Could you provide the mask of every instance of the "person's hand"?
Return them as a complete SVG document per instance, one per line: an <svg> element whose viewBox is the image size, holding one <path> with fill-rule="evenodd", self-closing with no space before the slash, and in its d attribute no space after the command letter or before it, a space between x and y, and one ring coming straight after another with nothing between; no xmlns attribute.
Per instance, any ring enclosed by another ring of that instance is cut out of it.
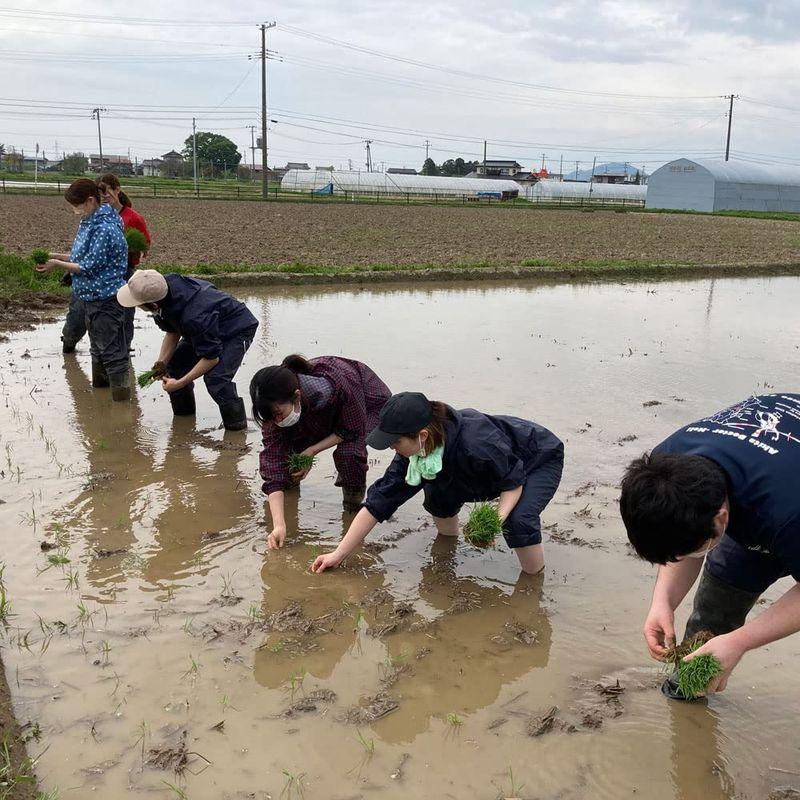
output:
<svg viewBox="0 0 800 800"><path fill-rule="evenodd" d="M682 659L686 663L703 654L711 654L715 656L722 666L723 672L709 683L704 694L710 694L724 691L731 673L746 651L736 642L735 632L717 636L711 639L704 645Z"/></svg>
<svg viewBox="0 0 800 800"><path fill-rule="evenodd" d="M332 569L338 567L341 563L343 559L337 550L335 550L330 553L318 556L313 563L310 570L314 573L321 573L328 569Z"/></svg>
<svg viewBox="0 0 800 800"><path fill-rule="evenodd" d="M307 477L311 470L313 466L313 464L305 470L298 471L290 474L292 481L296 484L300 482ZM309 448L301 451L300 455L306 455L313 456L316 454Z"/></svg>
<svg viewBox="0 0 800 800"><path fill-rule="evenodd" d="M172 393L185 387L185 385L180 379L176 379L165 376L162 379L162 387L165 392Z"/></svg>
<svg viewBox="0 0 800 800"><path fill-rule="evenodd" d="M43 264L39 264L35 265L35 271L42 273L50 272L61 265L55 258L51 258Z"/></svg>
<svg viewBox="0 0 800 800"><path fill-rule="evenodd" d="M666 650L675 645L676 641L674 627L674 612L668 605L660 604L651 606L651 607L643 627L643 634L652 657L657 660L664 661Z"/></svg>
<svg viewBox="0 0 800 800"><path fill-rule="evenodd" d="M282 548L285 542L286 536L286 528L284 524L283 526L274 526L272 532L268 535L267 540L268 549L273 550Z"/></svg>

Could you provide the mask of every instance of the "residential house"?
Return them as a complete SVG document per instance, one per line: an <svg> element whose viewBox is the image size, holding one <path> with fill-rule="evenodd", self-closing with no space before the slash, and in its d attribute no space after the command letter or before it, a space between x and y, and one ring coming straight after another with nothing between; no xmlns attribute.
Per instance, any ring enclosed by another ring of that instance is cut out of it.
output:
<svg viewBox="0 0 800 800"><path fill-rule="evenodd" d="M134 168L129 156L125 155L104 154L102 158L102 162L99 154L90 154L89 159L89 171L99 173L108 171L123 175L133 175Z"/></svg>
<svg viewBox="0 0 800 800"><path fill-rule="evenodd" d="M487 160L478 164L475 171L471 176L474 177L497 178L513 178L522 168L520 164L514 160Z"/></svg>
<svg viewBox="0 0 800 800"><path fill-rule="evenodd" d="M163 159L158 158L152 159L144 159L139 166L139 173L144 177L160 177L162 174Z"/></svg>

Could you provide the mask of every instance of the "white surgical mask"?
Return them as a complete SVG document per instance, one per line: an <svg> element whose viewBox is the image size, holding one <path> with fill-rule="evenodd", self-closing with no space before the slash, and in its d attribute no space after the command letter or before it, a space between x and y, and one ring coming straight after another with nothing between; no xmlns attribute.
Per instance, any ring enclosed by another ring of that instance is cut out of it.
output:
<svg viewBox="0 0 800 800"><path fill-rule="evenodd" d="M702 550L686 554L686 557L691 558L699 559L703 558L719 544L719 539Z"/></svg>
<svg viewBox="0 0 800 800"><path fill-rule="evenodd" d="M295 425L299 421L301 414L299 409L293 409L289 414L280 421L276 423L277 426L283 428L287 428Z"/></svg>

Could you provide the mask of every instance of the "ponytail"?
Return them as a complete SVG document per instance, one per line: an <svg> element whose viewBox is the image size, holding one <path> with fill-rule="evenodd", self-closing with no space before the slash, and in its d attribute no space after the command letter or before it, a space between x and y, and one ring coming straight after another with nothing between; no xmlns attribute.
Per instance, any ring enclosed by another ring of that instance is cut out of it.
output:
<svg viewBox="0 0 800 800"><path fill-rule="evenodd" d="M301 355L297 354L292 354L283 359L282 366L297 374L304 374L308 375L313 373L313 366L308 360Z"/></svg>

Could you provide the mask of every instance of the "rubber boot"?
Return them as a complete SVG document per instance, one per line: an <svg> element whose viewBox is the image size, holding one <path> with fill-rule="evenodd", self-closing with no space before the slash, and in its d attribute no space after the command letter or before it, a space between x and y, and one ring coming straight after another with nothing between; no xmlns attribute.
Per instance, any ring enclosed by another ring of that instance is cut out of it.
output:
<svg viewBox="0 0 800 800"><path fill-rule="evenodd" d="M366 487L353 488L351 487L342 487L343 503L342 501L343 510L347 512L355 512L359 510L364 499Z"/></svg>
<svg viewBox="0 0 800 800"><path fill-rule="evenodd" d="M75 352L76 347L76 343L69 342L63 336L61 337L62 343L62 354L71 354Z"/></svg>
<svg viewBox="0 0 800 800"><path fill-rule="evenodd" d="M247 429L247 419L244 401L241 397L234 402L220 406L220 412L225 430L232 431L238 431Z"/></svg>
<svg viewBox="0 0 800 800"><path fill-rule="evenodd" d="M130 402L132 393L130 382L130 374L127 372L119 375L110 376L110 380L112 400L116 402Z"/></svg>
<svg viewBox="0 0 800 800"><path fill-rule="evenodd" d="M712 575L705 568L695 595L692 613L689 617L684 635L684 641L702 631L708 631L716 636L731 632L743 626L747 616L761 594L747 591L733 586ZM663 683L661 692L671 699L686 700L676 692L677 684L674 676L670 676Z"/></svg>
<svg viewBox="0 0 800 800"><path fill-rule="evenodd" d="M108 375L104 367L100 361L93 360L91 365L92 385L93 388L105 388L109 387L110 383Z"/></svg>
<svg viewBox="0 0 800 800"><path fill-rule="evenodd" d="M174 416L191 416L196 414L196 406L193 386L189 386L176 392L174 392L169 395Z"/></svg>

